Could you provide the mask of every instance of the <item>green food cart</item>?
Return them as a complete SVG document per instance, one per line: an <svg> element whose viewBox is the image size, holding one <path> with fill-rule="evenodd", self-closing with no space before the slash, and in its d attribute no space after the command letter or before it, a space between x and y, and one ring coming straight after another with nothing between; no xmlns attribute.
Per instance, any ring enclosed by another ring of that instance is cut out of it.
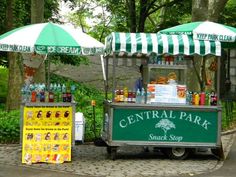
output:
<svg viewBox="0 0 236 177"><path fill-rule="evenodd" d="M210 148L218 157L223 158L221 139L221 126L222 108L217 102L217 105L195 105L189 104L187 95L183 102L178 102L178 99L172 102L173 98L167 100L169 86L164 86L164 91L159 84L154 85L154 101L150 102L149 98L150 94L148 90L152 79L150 73L164 75L170 72L175 72L178 81L181 85L186 84L186 77L194 73L191 57L199 56L202 57L208 55L216 57L218 66L217 70L219 70L220 64L221 46L219 42L204 41L193 40L191 36L183 35L164 35L152 33L120 33L112 32L106 39L106 52L103 69L104 73L106 98L104 102L104 118L102 134L102 139L107 143L107 151L112 160L116 158L117 147L126 146L150 146L161 149L169 158L176 159L185 159L195 148ZM143 102L132 101L124 99L124 89L120 94L123 99L116 101L117 94L116 67L119 60L132 60L133 65L143 65L145 73L143 77L145 92ZM164 63L157 60L166 54L174 56L174 63ZM112 99L109 100L107 94L110 87L112 91ZM112 63L112 72L107 71L109 63ZM216 93L219 95L219 83L217 83ZM108 73L112 73L111 82L108 79ZM180 55L182 60L177 60ZM216 73L219 80L219 72ZM162 96L158 93L167 94ZM172 85L171 88L176 87Z"/></svg>

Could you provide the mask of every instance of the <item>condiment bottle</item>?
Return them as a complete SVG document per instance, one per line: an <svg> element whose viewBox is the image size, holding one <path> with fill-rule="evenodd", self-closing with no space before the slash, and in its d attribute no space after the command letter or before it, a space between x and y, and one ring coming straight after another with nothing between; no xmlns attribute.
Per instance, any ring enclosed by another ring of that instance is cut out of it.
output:
<svg viewBox="0 0 236 177"><path fill-rule="evenodd" d="M36 102L37 97L37 93L34 89L31 93L31 102Z"/></svg>
<svg viewBox="0 0 236 177"><path fill-rule="evenodd" d="M205 100L206 96L205 92L201 92L200 95L200 105L205 105Z"/></svg>

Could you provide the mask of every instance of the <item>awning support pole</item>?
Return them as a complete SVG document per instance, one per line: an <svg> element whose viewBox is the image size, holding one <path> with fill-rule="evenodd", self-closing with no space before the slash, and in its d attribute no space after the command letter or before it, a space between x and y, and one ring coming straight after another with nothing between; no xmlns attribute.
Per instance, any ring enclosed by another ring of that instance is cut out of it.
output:
<svg viewBox="0 0 236 177"><path fill-rule="evenodd" d="M221 65L220 67L221 63L221 57L217 57L217 88L216 88L218 100L217 103L217 105L219 105L220 91L220 71Z"/></svg>
<svg viewBox="0 0 236 177"><path fill-rule="evenodd" d="M112 91L112 101L114 102L115 95L116 81L116 72L115 68L116 68L117 61L114 51L113 53L113 71L112 76L113 74L112 80L113 78Z"/></svg>

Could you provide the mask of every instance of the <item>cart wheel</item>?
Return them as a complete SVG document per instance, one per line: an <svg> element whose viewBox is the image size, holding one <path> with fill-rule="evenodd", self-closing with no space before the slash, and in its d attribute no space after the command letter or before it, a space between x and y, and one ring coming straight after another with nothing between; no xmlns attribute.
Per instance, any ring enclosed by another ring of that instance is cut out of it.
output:
<svg viewBox="0 0 236 177"><path fill-rule="evenodd" d="M108 154L111 154L111 147L109 146L108 145L106 149Z"/></svg>
<svg viewBox="0 0 236 177"><path fill-rule="evenodd" d="M187 158L190 152L190 149L184 148L176 147L174 148L167 148L164 150L166 155L171 159L179 160L183 160Z"/></svg>
<svg viewBox="0 0 236 177"><path fill-rule="evenodd" d="M115 160L116 159L117 147L109 147L111 148L110 157L111 160Z"/></svg>
<svg viewBox="0 0 236 177"><path fill-rule="evenodd" d="M215 149L211 149L212 154L219 160L224 160L225 159L223 149L221 148L217 148Z"/></svg>

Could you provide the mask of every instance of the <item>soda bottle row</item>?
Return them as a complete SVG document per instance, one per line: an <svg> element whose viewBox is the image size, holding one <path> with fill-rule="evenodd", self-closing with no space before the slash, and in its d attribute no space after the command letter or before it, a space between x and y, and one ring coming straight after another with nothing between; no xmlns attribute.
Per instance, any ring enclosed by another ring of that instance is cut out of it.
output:
<svg viewBox="0 0 236 177"><path fill-rule="evenodd" d="M73 95L75 91L75 85L68 85L56 83L51 83L48 90L44 83L38 83L40 84L36 84L24 85L21 90L22 98L22 102L72 102L73 100Z"/></svg>
<svg viewBox="0 0 236 177"><path fill-rule="evenodd" d="M114 101L117 102L134 103L145 103L145 93L146 93L144 89L140 90L135 91L135 89L131 90L130 90L126 87L122 88L124 89L116 89L115 92L115 97Z"/></svg>
<svg viewBox="0 0 236 177"><path fill-rule="evenodd" d="M166 65L181 65L186 64L184 57L182 55L176 56L167 55L169 56L163 56L159 55L161 56L150 56L149 60L149 64L153 64Z"/></svg>
<svg viewBox="0 0 236 177"><path fill-rule="evenodd" d="M207 105L216 106L217 104L217 97L216 93L212 91L211 93L207 92L194 92L188 91L187 94L186 100L187 104L192 105Z"/></svg>

